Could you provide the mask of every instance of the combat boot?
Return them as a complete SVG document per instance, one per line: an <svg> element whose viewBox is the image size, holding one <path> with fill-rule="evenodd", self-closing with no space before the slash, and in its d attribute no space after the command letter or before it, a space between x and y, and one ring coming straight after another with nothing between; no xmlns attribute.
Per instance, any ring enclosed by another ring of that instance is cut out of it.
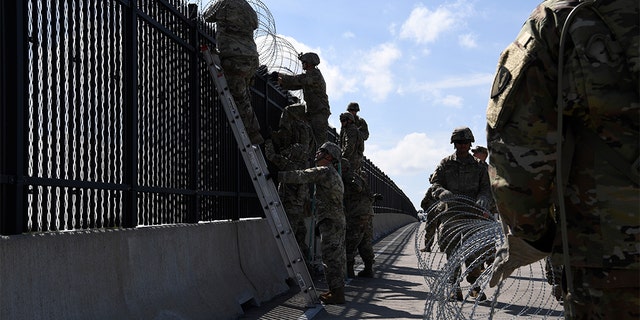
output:
<svg viewBox="0 0 640 320"><path fill-rule="evenodd" d="M487 298L485 294L485 293L482 292L480 287L479 286L475 286L470 292L470 296L474 298L478 301L485 301Z"/></svg>
<svg viewBox="0 0 640 320"><path fill-rule="evenodd" d="M448 301L463 301L464 299L461 288L458 286L457 285L456 289L451 292L449 296Z"/></svg>
<svg viewBox="0 0 640 320"><path fill-rule="evenodd" d="M365 266L363 270L362 270L358 273L358 277L371 278L373 278L372 262L365 262Z"/></svg>
<svg viewBox="0 0 640 320"><path fill-rule="evenodd" d="M355 278L354 266L354 262L347 262L347 277L350 278Z"/></svg>
<svg viewBox="0 0 640 320"><path fill-rule="evenodd" d="M344 287L339 287L341 288L336 288L332 289L328 292L324 293L320 295L320 299L323 303L328 304L345 304Z"/></svg>

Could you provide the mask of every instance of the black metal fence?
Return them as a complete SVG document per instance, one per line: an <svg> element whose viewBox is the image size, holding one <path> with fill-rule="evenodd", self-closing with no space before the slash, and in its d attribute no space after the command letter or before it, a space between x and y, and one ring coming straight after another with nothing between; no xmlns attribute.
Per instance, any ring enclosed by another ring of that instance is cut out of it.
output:
<svg viewBox="0 0 640 320"><path fill-rule="evenodd" d="M214 43L213 30L197 16L197 7L182 0L2 0L0 4L1 43L0 180L0 235L99 228L116 228L262 217L263 212L239 153L233 136L200 54L200 45ZM276 128L282 108L288 104L287 95L269 82L264 74L257 74L252 101L262 127ZM415 215L415 209L403 192L380 170L367 160L364 167L374 191L386 196L377 209Z"/></svg>

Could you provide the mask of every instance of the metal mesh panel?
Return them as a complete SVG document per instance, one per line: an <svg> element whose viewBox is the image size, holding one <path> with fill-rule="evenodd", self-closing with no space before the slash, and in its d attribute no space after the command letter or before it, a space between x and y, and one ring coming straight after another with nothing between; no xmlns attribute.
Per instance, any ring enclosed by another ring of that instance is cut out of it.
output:
<svg viewBox="0 0 640 320"><path fill-rule="evenodd" d="M14 68L3 66L2 93L8 92L7 88L23 88L18 105L3 104L4 143L0 164L1 174L0 229L6 234L185 223L260 217L264 214L209 75L200 57L199 46L204 43L213 47L212 26L203 22L195 7L182 0L93 1L77 0L29 0L2 7L3 26L25 29L2 32L4 44L9 41L7 35L23 35L11 39L24 55ZM252 101L264 135L277 127L282 109L291 101L292 96L266 79L267 68L263 67L257 72ZM367 160L364 169L371 173L372 189L385 195L385 206L408 207L398 212L415 214L415 210L394 183ZM259 8L263 29L276 28L263 3ZM10 57L12 48L4 45L2 58ZM22 79L18 86L10 86L6 81L14 78ZM8 143L7 133L17 137L17 143ZM283 47L275 42L273 48Z"/></svg>
<svg viewBox="0 0 640 320"><path fill-rule="evenodd" d="M80 187L74 180L106 184L122 184L122 75L121 28L117 27L121 12L113 2L55 1L30 1L28 5L27 30L29 36L27 76L29 90L26 135L27 148L29 156L26 168L28 177L36 178L29 186L27 231L43 231L112 226L117 223L120 201L115 200L117 193L111 191ZM46 179L55 179L66 187L56 187L46 186Z"/></svg>

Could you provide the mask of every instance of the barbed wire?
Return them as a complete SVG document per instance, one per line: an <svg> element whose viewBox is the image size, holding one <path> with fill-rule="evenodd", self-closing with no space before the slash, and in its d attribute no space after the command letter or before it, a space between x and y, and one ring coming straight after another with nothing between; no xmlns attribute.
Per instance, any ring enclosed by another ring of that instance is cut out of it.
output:
<svg viewBox="0 0 640 320"><path fill-rule="evenodd" d="M261 0L247 0L257 14L259 22L258 28L254 33L254 38L259 56L261 68L273 72L291 75L300 74L302 71L301 64L298 58L299 53L292 43L277 33L276 26L276 22L268 7ZM213 6L221 0L200 0L195 2L198 3L200 15L207 11L208 8ZM295 91L290 93L300 99L303 99L301 91Z"/></svg>
<svg viewBox="0 0 640 320"><path fill-rule="evenodd" d="M433 204L424 214L426 221L419 226L415 236L415 250L418 260L418 266L431 293L425 302L424 319L506 319L510 318L549 319L563 318L562 306L552 294L552 285L547 283L545 265L541 262L517 269L512 276L495 288L489 288L488 284L492 274L491 266L497 249L504 243L505 239L501 224L497 216L476 205L472 199L461 196L454 196L444 202L440 201ZM424 239L428 233L428 240Z"/></svg>

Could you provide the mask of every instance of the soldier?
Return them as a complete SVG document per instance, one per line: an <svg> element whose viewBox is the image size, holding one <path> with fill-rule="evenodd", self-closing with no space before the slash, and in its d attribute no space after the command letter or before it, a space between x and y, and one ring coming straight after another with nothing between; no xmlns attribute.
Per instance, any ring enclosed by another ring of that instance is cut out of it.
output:
<svg viewBox="0 0 640 320"><path fill-rule="evenodd" d="M351 113L354 117L354 122L360 133L364 141L368 140L369 134L368 125L364 118L361 117L356 114L360 111L359 104L356 102L350 102L347 107L347 112Z"/></svg>
<svg viewBox="0 0 640 320"><path fill-rule="evenodd" d="M374 262L374 254L372 246L372 239L366 237L370 234L369 229L372 225L372 205L375 198L371 192L367 182L357 173L351 170L347 160L343 158L342 175L344 186L344 198L346 222L346 235L345 239L346 247L347 275L353 279L355 276L354 269L355 255L359 252L364 263L364 269L358 273L358 276L372 278L373 274L372 266Z"/></svg>
<svg viewBox="0 0 640 320"><path fill-rule="evenodd" d="M453 212L447 213L447 200L454 196L461 196L471 199L476 205L485 210L489 208L491 196L487 167L469 153L471 145L475 140L471 130L467 127L458 127L452 133L450 143L454 144L455 153L443 159L435 170L430 179L433 198L442 201L438 213L443 212L453 216L445 218L441 216L438 222L430 222L431 225L438 225L441 231L438 239L441 248L449 257L456 248L455 244L461 241L461 233L451 232L455 228L454 224L471 219L478 218L485 212L470 212L457 216ZM474 284L482 272L481 266L477 266L469 274L466 279L469 283ZM487 297L481 291L479 286L473 286L470 296L483 301ZM456 287L455 294L452 299L462 300L462 293L456 279L449 278L451 285ZM465 262L468 268L476 257L471 257ZM428 244L430 239L426 239L424 244ZM428 232L427 235L431 235L435 232Z"/></svg>
<svg viewBox="0 0 640 320"><path fill-rule="evenodd" d="M515 40L501 55L487 110L487 133L491 164L497 171L491 183L501 218L508 225L505 243L496 256L490 285L494 287L519 267L538 261L553 252L553 261L562 261L567 286L564 298L565 318L570 319L640 319L640 218L639 156L640 152L640 93L638 79L640 68L639 2L635 0L569 1L552 0L543 2L535 9Z"/></svg>
<svg viewBox="0 0 640 320"><path fill-rule="evenodd" d="M313 128L316 146L321 145L327 141L328 120L330 113L330 108L326 91L326 84L321 72L317 67L320 62L319 56L315 53L310 52L306 53L301 53L298 58L302 62L302 66L305 73L296 75L288 75L272 72L271 77L278 79L278 83L283 89L290 90L298 90L302 89L307 108L307 116Z"/></svg>
<svg viewBox="0 0 640 320"><path fill-rule="evenodd" d="M342 157L343 157L349 160L350 167L354 172L359 173L362 165L364 148L364 141L358 129L355 124L354 118L351 113L345 112L340 115L340 121L342 125L340 133L340 145L342 149Z"/></svg>
<svg viewBox="0 0 640 320"><path fill-rule="evenodd" d="M486 163L486 160L488 156L488 151L485 147L481 146L476 146L475 148L471 149L471 151L474 157L480 160L484 163Z"/></svg>
<svg viewBox="0 0 640 320"><path fill-rule="evenodd" d="M488 169L489 177L494 176L494 169L487 164L486 160L488 157L488 151L486 147L480 146L476 146L475 148L471 149L471 151L474 157L480 160L483 165ZM491 196L489 202L490 201L489 210L494 216L497 220L497 208L494 200Z"/></svg>
<svg viewBox="0 0 640 320"><path fill-rule="evenodd" d="M424 252L431 252L431 248L433 244L436 231L437 224L433 222L434 219L437 214L437 210L435 210L435 204L439 201L433 197L434 186L432 184L427 190L421 202L420 206L424 212L427 225L425 231L424 247L419 251ZM431 180L432 174L429 178L430 182Z"/></svg>
<svg viewBox="0 0 640 320"><path fill-rule="evenodd" d="M272 132L271 139L265 140L265 157L277 166L280 171L304 169L309 167L310 158L314 148L312 130L306 119L304 105L298 103L286 107L283 111L279 125L279 130ZM310 200L308 184L286 184L280 183L278 187L278 193L298 243L305 257L309 257L309 250L306 242L305 209Z"/></svg>
<svg viewBox="0 0 640 320"><path fill-rule="evenodd" d="M255 73L259 64L257 48L253 36L254 30L258 29L258 16L251 6L244 0L220 0L209 6L204 14L206 22L216 22L216 46L226 78L229 90L235 101L237 108L252 144L257 145L265 142L260 132L260 126L251 104L251 93L250 89L253 84Z"/></svg>
<svg viewBox="0 0 640 320"><path fill-rule="evenodd" d="M320 231L322 260L325 267L324 274L330 290L320 295L320 299L326 304L345 304L344 287L346 258L345 243L345 219L343 201L344 185L341 177L336 169L340 163L340 149L335 143L325 142L317 151L315 157L316 167L303 170L283 171L279 172L278 177L280 182L298 184L316 183L315 196L317 203L317 227Z"/></svg>

